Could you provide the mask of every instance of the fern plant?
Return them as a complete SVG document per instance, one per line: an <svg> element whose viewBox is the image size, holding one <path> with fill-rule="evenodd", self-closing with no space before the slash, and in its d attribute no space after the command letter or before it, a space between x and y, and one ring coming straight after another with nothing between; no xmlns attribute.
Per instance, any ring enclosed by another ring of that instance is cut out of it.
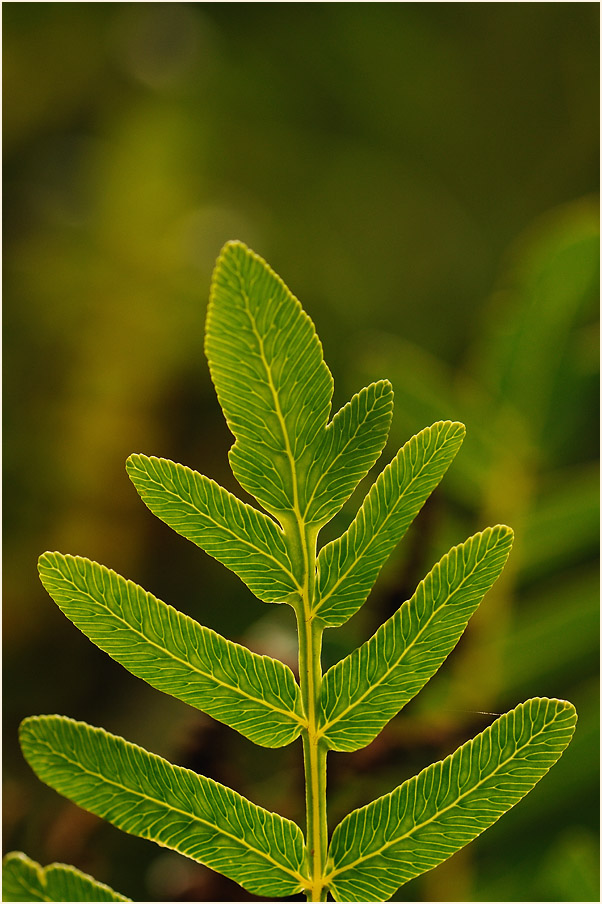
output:
<svg viewBox="0 0 602 904"><path fill-rule="evenodd" d="M392 414L393 392L386 379L364 388L329 421L333 381L312 322L280 279L264 261L238 241L224 247L214 272L206 329L206 353L218 398L235 441L228 455L234 476L264 509L249 506L205 476L171 461L135 454L128 459L127 472L150 511L234 572L262 602L291 605L298 621L299 683L287 665L226 639L97 562L49 551L38 562L42 583L60 608L94 643L137 676L233 728L258 745L276 748L302 738L306 785L306 830L209 778L180 767L102 729L58 715L27 717L19 730L23 754L39 778L77 804L127 832L155 841L226 875L254 894L275 898L304 893L310 901L386 901L405 882L442 862L476 837L522 798L559 758L572 736L577 716L573 706L564 700L535 698L517 706L450 755L382 797L346 816L327 840L326 765L328 750L354 751L368 744L439 669L505 564L514 536L507 526L488 527L452 549L430 571L411 598L361 646L322 675L321 650L323 631L342 625L362 606L388 557L449 466L465 437L462 423L437 422L409 440L377 478L346 532L318 550L318 532L335 516L384 449ZM128 900L72 868L55 864L44 869L18 852L6 857L4 900Z"/></svg>

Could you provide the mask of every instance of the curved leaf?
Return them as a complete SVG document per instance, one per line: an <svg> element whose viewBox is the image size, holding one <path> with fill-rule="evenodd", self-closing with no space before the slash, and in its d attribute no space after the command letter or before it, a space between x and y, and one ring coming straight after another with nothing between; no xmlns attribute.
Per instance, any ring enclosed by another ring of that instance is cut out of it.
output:
<svg viewBox="0 0 602 904"><path fill-rule="evenodd" d="M331 749L353 751L371 742L381 730L420 690L439 668L458 641L469 619L502 570L510 551L513 535L510 527L499 526L487 529L454 548L439 561L420 584L412 598L378 629L373 637L326 673L322 686L322 733Z"/></svg>
<svg viewBox="0 0 602 904"><path fill-rule="evenodd" d="M440 481L463 441L465 429L459 422L443 421L425 429L408 441L376 480L349 528L342 536L325 546L319 553L317 565L318 570L317 591L314 610L326 626L339 626L358 610L367 597L383 565L432 491Z"/></svg>
<svg viewBox="0 0 602 904"><path fill-rule="evenodd" d="M119 894L106 885L71 866L55 862L44 868L21 852L11 852L3 857L2 884L2 900L6 902L40 901L63 902L128 901L132 900Z"/></svg>
<svg viewBox="0 0 602 904"><path fill-rule="evenodd" d="M210 479L188 468L168 460L136 454L128 458L126 469L140 496L151 511L178 533L196 544L239 576L257 597L267 602L282 603L301 588L294 575L282 530L271 518L241 501Z"/></svg>
<svg viewBox="0 0 602 904"><path fill-rule="evenodd" d="M271 513L284 520L295 513L298 518L304 507L304 475L316 449L321 442L328 418L333 388L332 376L323 359L322 348L312 322L283 282L261 258L239 242L230 242L223 248L214 271L207 316L205 349L220 404L236 441L229 454L232 470L241 485Z"/></svg>
<svg viewBox="0 0 602 904"><path fill-rule="evenodd" d="M387 901L402 883L436 866L479 835L531 790L562 754L572 736L577 717L573 705L563 700L533 698L504 715L445 759L430 766L391 793L348 815L334 831L329 851L328 887L336 901Z"/></svg>
<svg viewBox="0 0 602 904"><path fill-rule="evenodd" d="M214 781L171 763L103 730L60 716L40 716L26 719L20 726L20 739L24 755L40 779L85 809L103 818L124 831L153 841L200 862L229 877L251 892L259 895L282 897L300 892L305 882L303 835L296 824L255 805L237 793Z"/></svg>
<svg viewBox="0 0 602 904"><path fill-rule="evenodd" d="M304 723L300 691L291 670L281 662L266 656L260 656L210 630L109 569L84 558L45 553L39 560L39 571L43 585L65 615L98 646L134 674L156 688L180 699L235 729L256 743L270 748L288 744L298 736Z"/></svg>
<svg viewBox="0 0 602 904"><path fill-rule="evenodd" d="M393 392L390 382L385 380L370 384L355 395L334 417L326 428L322 447L310 468L307 479L308 495L303 516L306 523L322 525L328 522L341 507L378 458L386 442L390 426L393 407Z"/></svg>

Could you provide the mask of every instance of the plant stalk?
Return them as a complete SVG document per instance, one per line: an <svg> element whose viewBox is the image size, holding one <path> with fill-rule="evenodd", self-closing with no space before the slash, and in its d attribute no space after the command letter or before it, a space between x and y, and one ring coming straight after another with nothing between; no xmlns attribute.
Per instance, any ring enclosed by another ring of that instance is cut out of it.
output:
<svg viewBox="0 0 602 904"><path fill-rule="evenodd" d="M296 609L297 615L299 642L299 672L301 693L308 724L302 735L303 739L306 797L306 816L307 848L309 853L310 873L312 883L306 894L308 901L327 901L327 891L323 884L323 878L326 866L328 834L326 800L326 764L327 748L325 742L318 735L322 675L321 666L321 651L323 628L312 612L315 576L316 536L307 532L303 538L305 575L304 588L300 606Z"/></svg>

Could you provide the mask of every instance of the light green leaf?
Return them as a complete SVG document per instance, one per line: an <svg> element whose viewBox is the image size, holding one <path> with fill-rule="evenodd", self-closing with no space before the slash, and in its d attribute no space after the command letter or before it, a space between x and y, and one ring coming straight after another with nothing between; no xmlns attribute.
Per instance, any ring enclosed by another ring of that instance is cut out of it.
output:
<svg viewBox="0 0 602 904"><path fill-rule="evenodd" d="M252 893L269 897L282 897L298 893L305 883L303 834L296 824L257 806L230 789L210 779L178 766L102 730L61 716L41 716L25 719L20 728L20 740L25 757L40 779L85 809L103 818L124 831L153 841L200 862L232 879Z"/></svg>
<svg viewBox="0 0 602 904"><path fill-rule="evenodd" d="M2 900L6 902L40 901L63 902L130 901L131 899L114 892L111 888L71 866L58 863L54 863L44 868L21 852L12 852L3 857L2 884Z"/></svg>
<svg viewBox="0 0 602 904"><path fill-rule="evenodd" d="M371 742L391 718L416 695L442 664L458 641L469 619L502 570L511 548L514 533L506 526L497 526L476 534L464 543L455 547L439 561L420 584L412 598L401 606L368 641L328 671L322 685L322 733L331 749L350 751L356 750Z"/></svg>
<svg viewBox="0 0 602 904"><path fill-rule="evenodd" d="M236 441L229 454L232 470L241 485L271 513L285 521L293 515L300 519L307 494L305 475L316 450L321 443L328 419L333 388L332 376L323 359L322 348L310 319L282 281L262 259L238 241L224 246L214 271L207 317L205 350L220 404Z"/></svg>
<svg viewBox="0 0 602 904"><path fill-rule="evenodd" d="M303 516L306 523L322 526L332 518L349 497L361 479L365 476L380 454L386 442L390 426L393 407L393 392L390 384L387 380L374 383L358 392L334 417L326 429L322 447L317 458L311 466L307 478L308 496Z"/></svg>
<svg viewBox="0 0 602 904"><path fill-rule="evenodd" d="M227 640L105 567L84 558L45 553L39 560L39 571L43 585L67 617L96 644L121 664L154 687L178 698L235 729L256 743L270 748L288 744L298 736L304 723L300 692L290 669L280 661L253 653L245 647Z"/></svg>
<svg viewBox="0 0 602 904"><path fill-rule="evenodd" d="M267 602L282 603L301 589L295 577L282 530L270 517L242 502L210 479L190 469L167 460L137 454L130 456L126 464L127 471L141 497L151 511L178 533L198 545L216 559L236 573L259 598Z"/></svg>
<svg viewBox="0 0 602 904"><path fill-rule="evenodd" d="M317 565L318 573L316 602L314 608L326 626L339 626L359 609L367 597L384 563L409 526L429 495L439 482L462 443L465 432L464 426L456 422L438 422L422 431L407 442L376 480L349 528L342 536L325 546L319 553Z"/></svg>
<svg viewBox="0 0 602 904"><path fill-rule="evenodd" d="M531 790L562 754L572 736L577 717L573 706L564 700L533 698L504 715L445 759L430 766L392 792L349 814L334 831L329 851L328 885L335 901L387 901L401 884L436 866L479 835Z"/></svg>

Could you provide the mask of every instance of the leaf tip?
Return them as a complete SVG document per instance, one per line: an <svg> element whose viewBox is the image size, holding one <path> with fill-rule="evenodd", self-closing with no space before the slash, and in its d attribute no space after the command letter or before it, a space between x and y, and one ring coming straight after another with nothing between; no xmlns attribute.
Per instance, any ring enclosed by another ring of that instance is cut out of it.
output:
<svg viewBox="0 0 602 904"><path fill-rule="evenodd" d="M466 427L464 423L459 421L449 421L450 428L456 436L464 438L466 434Z"/></svg>
<svg viewBox="0 0 602 904"><path fill-rule="evenodd" d="M444 442L449 445L454 451L454 455L460 447L466 435L466 427L461 421L443 420L434 423L416 435L421 436L428 432L433 435L437 435L441 436Z"/></svg>
<svg viewBox="0 0 602 904"><path fill-rule="evenodd" d="M577 720L578 716L576 708L573 703L565 699L561 698L557 698L556 701L560 706L558 708L569 713Z"/></svg>
<svg viewBox="0 0 602 904"><path fill-rule="evenodd" d="M222 265L226 262L229 257L241 255L258 259L263 263L266 263L243 242L237 239L233 239L226 242L221 248L217 258L213 273L211 288L211 294L213 294L214 283L218 274L221 269Z"/></svg>
<svg viewBox="0 0 602 904"><path fill-rule="evenodd" d="M39 575L42 580L44 584L44 576L57 567L57 560L62 560L66 557L57 551L46 551L41 555L39 556L37 566Z"/></svg>
<svg viewBox="0 0 602 904"><path fill-rule="evenodd" d="M28 716L21 721L18 728L18 734L19 742L25 754L25 747L29 738L35 729L35 726L39 721L41 717L37 716Z"/></svg>
<svg viewBox="0 0 602 904"><path fill-rule="evenodd" d="M238 239L233 239L227 241L223 246L221 250L220 255L226 253L230 250L237 249L247 252L251 250L248 247L245 243Z"/></svg>
<svg viewBox="0 0 602 904"><path fill-rule="evenodd" d="M6 864L13 861L17 861L29 863L34 863L30 859L24 852L20 851L10 851L5 854L2 859L2 863Z"/></svg>
<svg viewBox="0 0 602 904"><path fill-rule="evenodd" d="M514 538L514 530L507 525L503 524L498 524L492 529L498 532L500 539L507 539L510 545L512 545Z"/></svg>
<svg viewBox="0 0 602 904"><path fill-rule="evenodd" d="M143 470L144 463L150 461L149 457L141 453L132 453L127 457L125 464L125 470L129 477L133 480L133 474L138 471Z"/></svg>
<svg viewBox="0 0 602 904"><path fill-rule="evenodd" d="M38 558L38 570L40 570L47 565L49 561L55 554L54 552L48 551L43 552Z"/></svg>
<svg viewBox="0 0 602 904"><path fill-rule="evenodd" d="M137 462L139 458L139 453L131 453L126 460L125 465L126 470L129 474L131 469L135 467Z"/></svg>

